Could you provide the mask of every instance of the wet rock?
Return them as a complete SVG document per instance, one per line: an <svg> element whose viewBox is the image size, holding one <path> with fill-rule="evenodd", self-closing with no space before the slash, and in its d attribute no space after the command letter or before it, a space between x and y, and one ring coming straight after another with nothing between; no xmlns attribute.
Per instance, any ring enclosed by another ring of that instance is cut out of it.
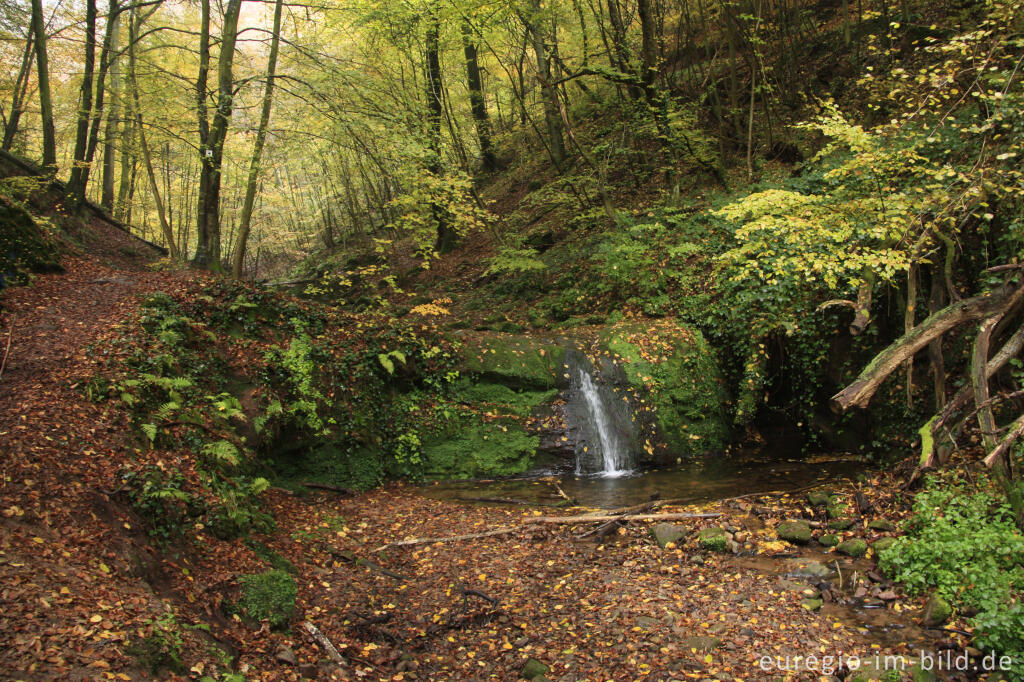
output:
<svg viewBox="0 0 1024 682"><path fill-rule="evenodd" d="M896 538L890 537L884 537L870 544L875 553L877 554L884 551L890 547L896 542Z"/></svg>
<svg viewBox="0 0 1024 682"><path fill-rule="evenodd" d="M695 650L699 652L705 652L710 651L720 646L720 641L717 637L709 636L694 636L683 639L681 643L682 647L687 650Z"/></svg>
<svg viewBox="0 0 1024 682"><path fill-rule="evenodd" d="M825 534L819 537L818 541L821 545L829 547L833 547L837 545L841 542L841 538L836 534L828 533L830 534Z"/></svg>
<svg viewBox="0 0 1024 682"><path fill-rule="evenodd" d="M868 547L867 543L861 539L851 539L837 545L836 550L841 553L854 558L861 557L866 554Z"/></svg>
<svg viewBox="0 0 1024 682"><path fill-rule="evenodd" d="M819 507L828 505L832 497L832 493L829 491L810 491L807 495L807 499L810 505L815 507Z"/></svg>
<svg viewBox="0 0 1024 682"><path fill-rule="evenodd" d="M879 592L876 596L880 599L884 601L893 601L897 599L898 595L892 590L885 590Z"/></svg>
<svg viewBox="0 0 1024 682"><path fill-rule="evenodd" d="M276 651L275 657L278 662L294 666L298 664L297 658L294 652L289 647L283 646Z"/></svg>
<svg viewBox="0 0 1024 682"><path fill-rule="evenodd" d="M934 627L943 624L952 614L952 607L941 597L937 593L933 593L929 598L922 611L922 624L928 627Z"/></svg>
<svg viewBox="0 0 1024 682"><path fill-rule="evenodd" d="M696 565L701 566L705 565L705 560L703 555L698 553L693 555L690 559L690 562Z"/></svg>
<svg viewBox="0 0 1024 682"><path fill-rule="evenodd" d="M536 659L530 658L524 665L521 671L521 677L530 680L534 680L539 677L543 677L550 671L549 667Z"/></svg>
<svg viewBox="0 0 1024 682"><path fill-rule="evenodd" d="M657 619L651 617L645 616L641 616L636 618L636 622L637 626L647 629L653 627L658 624Z"/></svg>
<svg viewBox="0 0 1024 682"><path fill-rule="evenodd" d="M788 574L791 577L800 578L827 579L833 577L835 573L834 569L819 562L815 561L805 561L797 560L791 564L792 568Z"/></svg>
<svg viewBox="0 0 1024 682"><path fill-rule="evenodd" d="M811 530L807 521L801 520L789 520L780 524L776 529L778 536L782 539L795 544L805 544L809 542L811 538Z"/></svg>
<svg viewBox="0 0 1024 682"><path fill-rule="evenodd" d="M818 612L821 608L823 603L821 599L808 598L801 601L801 606L806 609L813 612Z"/></svg>
<svg viewBox="0 0 1024 682"><path fill-rule="evenodd" d="M668 523L658 523L650 529L650 533L660 547L664 550L669 543L676 543L687 534L687 529L679 525Z"/></svg>
<svg viewBox="0 0 1024 682"><path fill-rule="evenodd" d="M872 530L886 532L891 532L896 530L895 524L885 519L877 519L869 522L868 528Z"/></svg>
<svg viewBox="0 0 1024 682"><path fill-rule="evenodd" d="M298 668L299 675L303 678L314 680L319 679L319 666L311 664L306 664Z"/></svg>
<svg viewBox="0 0 1024 682"><path fill-rule="evenodd" d="M852 519L844 518L830 519L827 524L827 527L832 530L847 530L852 526L854 522Z"/></svg>
<svg viewBox="0 0 1024 682"><path fill-rule="evenodd" d="M698 539L698 543L701 548L705 550L723 552L728 549L729 539L725 529L715 526L700 531Z"/></svg>

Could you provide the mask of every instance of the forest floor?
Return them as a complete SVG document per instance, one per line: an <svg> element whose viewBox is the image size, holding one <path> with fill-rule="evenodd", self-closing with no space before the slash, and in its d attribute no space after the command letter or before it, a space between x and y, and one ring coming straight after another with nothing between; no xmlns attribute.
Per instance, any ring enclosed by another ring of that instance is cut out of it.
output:
<svg viewBox="0 0 1024 682"><path fill-rule="evenodd" d="M237 592L237 577L268 568L246 540L219 541L199 530L185 545L156 551L131 509L117 496L118 472L126 461L144 459L175 468L185 455L147 450L115 403L93 403L82 389L93 370L91 358L108 348L113 327L132 313L141 294L193 287L205 275L152 271L112 242L123 237L111 232L109 249L65 259L66 273L39 276L32 285L4 291L0 346L7 359L0 381L0 653L0 677L7 679L146 679L153 676L139 657L138 644L160 635L182 654L180 673L158 672L159 677L223 679L232 670L248 679L517 679L531 659L544 666L526 670L553 680L699 679L706 680L818 679L841 676L840 656L904 655L916 661L918 648L963 648L956 633L923 631L914 624L920 601L903 597L874 570L873 561L780 542L774 530L779 520L796 517L824 520L802 495L752 497L694 507L663 506L656 512L717 512L723 517L675 520L684 534L664 549L651 538L648 522L627 523L581 537L597 523L538 523L539 510L461 505L425 498L411 485L395 484L355 497L322 492L302 497L274 487L264 497L277 525L275 533L253 538L294 566L298 585L297 611L287 632L249 627L222 609ZM906 515L907 499L888 481L865 487L875 511L862 517L845 535L874 539L891 533L866 530L869 519ZM738 553L704 551L697 546L696 529L725 525ZM402 539L479 533L508 527L514 532L454 542L378 548ZM312 623L341 652L335 663L303 625ZM834 569L831 575L800 577L808 565ZM821 612L807 609L806 599L821 591ZM794 663L793 656L817 656L816 662ZM880 606L872 612L843 604ZM853 495L852 483L833 490Z"/></svg>

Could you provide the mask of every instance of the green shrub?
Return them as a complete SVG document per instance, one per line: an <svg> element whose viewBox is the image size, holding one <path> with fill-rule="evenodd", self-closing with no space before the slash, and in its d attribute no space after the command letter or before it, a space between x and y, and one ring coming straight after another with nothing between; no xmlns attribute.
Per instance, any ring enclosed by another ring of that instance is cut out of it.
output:
<svg viewBox="0 0 1024 682"><path fill-rule="evenodd" d="M186 670L182 659L183 649L183 641L178 624L173 612L169 612L157 619L148 620L147 624L151 626L151 631L149 635L137 641L131 642L126 650L155 675L166 669L173 673L181 674Z"/></svg>
<svg viewBox="0 0 1024 682"><path fill-rule="evenodd" d="M1010 508L988 492L969 492L959 487L939 486L932 480L929 488L916 496L914 507L915 515L905 528L908 533L880 553L879 566L913 593L934 589L955 607L976 610L977 614L972 620L978 646L1012 657L1015 662L1009 677L1015 680L1024 680L1024 555L1024 537L1015 526Z"/></svg>
<svg viewBox="0 0 1024 682"><path fill-rule="evenodd" d="M272 628L284 628L294 613L297 589L294 577L282 570L274 569L264 573L244 575L238 579L242 591L239 600L234 606L234 612L255 622L267 620Z"/></svg>

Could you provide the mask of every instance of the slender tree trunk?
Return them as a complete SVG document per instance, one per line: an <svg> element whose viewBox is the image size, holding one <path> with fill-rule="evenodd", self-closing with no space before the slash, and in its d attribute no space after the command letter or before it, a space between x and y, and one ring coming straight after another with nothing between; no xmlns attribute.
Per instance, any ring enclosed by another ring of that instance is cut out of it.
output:
<svg viewBox="0 0 1024 682"><path fill-rule="evenodd" d="M262 105L261 116L249 168L245 195L240 218L236 245L234 250L232 264L232 275L236 278L241 278L257 187L259 182L261 158L270 120L275 77L280 38L282 7L282 0L276 0L274 14L272 39L267 67L265 89Z"/></svg>
<svg viewBox="0 0 1024 682"><path fill-rule="evenodd" d="M548 140L548 149L553 163L560 171L565 161L565 145L558 105L558 92L551 80L551 70L544 35L540 0L530 0L530 15L526 23L532 39L539 79L542 87L544 104L545 118Z"/></svg>
<svg viewBox="0 0 1024 682"><path fill-rule="evenodd" d="M121 114L120 100L121 94L120 59L118 59L120 24L120 12L114 12L108 27L109 42L110 104L107 115L104 137L103 154L101 205L109 211L113 211L116 156L117 151L115 141L118 135L119 118ZM128 149L122 148L121 153L126 154ZM112 0L112 5L116 6L116 0Z"/></svg>
<svg viewBox="0 0 1024 682"><path fill-rule="evenodd" d="M92 112L96 43L96 0L86 0L86 31L83 75L80 90L75 142L70 178L67 187L67 197L75 207L83 202L87 175L86 166L86 157L89 127Z"/></svg>
<svg viewBox="0 0 1024 682"><path fill-rule="evenodd" d="M463 18L462 25L462 36L464 56L466 61L467 83L469 91L471 110L474 120L481 153L481 158L484 169L489 172L495 170L497 165L491 142L491 126L484 96L481 72L478 59L478 51L472 32L472 28L468 19Z"/></svg>
<svg viewBox="0 0 1024 682"><path fill-rule="evenodd" d="M139 28L135 8L132 8L129 23L129 44L128 48L129 64L129 75L133 97L133 107L142 158L147 173L163 236L172 259L179 260L180 254L172 230L167 220L164 205L154 170L143 123L136 71L136 38Z"/></svg>
<svg viewBox="0 0 1024 682"><path fill-rule="evenodd" d="M442 167L440 143L443 108L442 96L443 90L439 53L439 40L440 26L436 6L431 4L425 41L426 75L426 89L428 132L430 155L427 170L436 177L441 177ZM431 209L436 226L436 250L440 253L445 253L454 248L458 236L450 225L445 209L432 199Z"/></svg>
<svg viewBox="0 0 1024 682"><path fill-rule="evenodd" d="M3 150L10 150L13 143L24 108L26 94L31 72L32 59L34 52L34 37L31 28L26 35L25 44L22 60L13 90L10 117L6 120L2 145Z"/></svg>
<svg viewBox="0 0 1024 682"><path fill-rule="evenodd" d="M31 20L34 37L41 119L42 119L43 153L43 165L48 172L55 173L57 169L55 132L48 66L47 43L43 14L42 0L31 0L32 14Z"/></svg>

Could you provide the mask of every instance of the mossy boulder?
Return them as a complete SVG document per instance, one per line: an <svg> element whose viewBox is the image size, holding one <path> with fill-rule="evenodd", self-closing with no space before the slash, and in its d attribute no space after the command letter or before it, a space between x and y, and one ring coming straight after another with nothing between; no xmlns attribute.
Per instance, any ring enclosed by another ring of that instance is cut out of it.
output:
<svg viewBox="0 0 1024 682"><path fill-rule="evenodd" d="M872 530L884 532L891 532L896 530L895 524L885 519L878 519L868 522L868 528Z"/></svg>
<svg viewBox="0 0 1024 682"><path fill-rule="evenodd" d="M727 442L730 434L725 407L726 397L722 375L711 348L699 331L670 320L661 320L643 326L625 323L606 329L601 338L602 344L622 366L630 386L642 396L649 412L640 416L653 422L658 435L673 456L720 450Z"/></svg>
<svg viewBox="0 0 1024 682"><path fill-rule="evenodd" d="M868 547L867 543L861 539L851 539L840 543L836 546L836 550L840 553L854 558L863 556L866 554Z"/></svg>
<svg viewBox="0 0 1024 682"><path fill-rule="evenodd" d="M807 544L811 538L811 529L809 523L803 520L789 520L780 524L776 529L778 536L782 539L795 544Z"/></svg>
<svg viewBox="0 0 1024 682"><path fill-rule="evenodd" d="M682 640L680 644L684 651L694 651L704 653L719 647L721 643L718 637L710 636L691 636Z"/></svg>
<svg viewBox="0 0 1024 682"><path fill-rule="evenodd" d="M698 545L704 550L723 552L727 550L728 546L728 536L725 530L720 527L715 526L701 530L698 536Z"/></svg>
<svg viewBox="0 0 1024 682"><path fill-rule="evenodd" d="M845 518L835 518L827 521L827 527L832 530L847 530L854 524L854 520Z"/></svg>
<svg viewBox="0 0 1024 682"><path fill-rule="evenodd" d="M531 390L550 390L566 384L564 361L566 348L552 343L522 335L497 333L468 336L460 339L463 345L462 353L464 368L467 373L478 376L483 382L500 384L513 388Z"/></svg>

